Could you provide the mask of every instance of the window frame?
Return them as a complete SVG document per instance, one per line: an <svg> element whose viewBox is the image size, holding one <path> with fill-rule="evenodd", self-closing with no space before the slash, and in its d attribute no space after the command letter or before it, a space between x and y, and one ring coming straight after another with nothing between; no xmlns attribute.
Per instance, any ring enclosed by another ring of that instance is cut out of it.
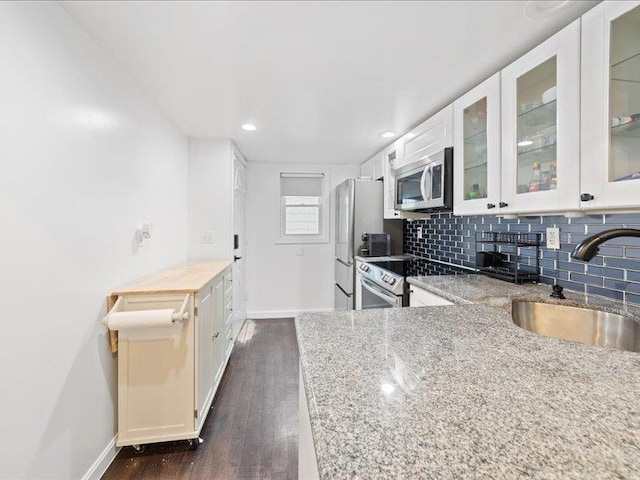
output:
<svg viewBox="0 0 640 480"><path fill-rule="evenodd" d="M280 221L279 236L275 244L320 244L329 243L330 220L329 209L330 202L329 175L327 170L317 168L306 171L279 171L278 177L279 223ZM319 234L285 234L286 222L286 213L287 207L285 197L282 193L282 184L281 179L287 176L314 177L320 176L322 184L321 195L319 198L318 212Z"/></svg>

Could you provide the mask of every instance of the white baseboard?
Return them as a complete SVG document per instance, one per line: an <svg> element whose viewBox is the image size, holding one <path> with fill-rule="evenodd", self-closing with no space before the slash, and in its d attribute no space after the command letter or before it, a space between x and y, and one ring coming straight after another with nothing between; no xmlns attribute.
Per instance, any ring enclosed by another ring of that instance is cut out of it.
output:
<svg viewBox="0 0 640 480"><path fill-rule="evenodd" d="M99 480L106 471L120 450L120 448L116 446L117 434L108 444L81 479L84 480Z"/></svg>
<svg viewBox="0 0 640 480"><path fill-rule="evenodd" d="M257 311L247 311L247 319L259 319L282 318L292 318L298 315L303 313L322 312L329 312L334 311L334 308L324 308L322 309L312 309L290 310Z"/></svg>

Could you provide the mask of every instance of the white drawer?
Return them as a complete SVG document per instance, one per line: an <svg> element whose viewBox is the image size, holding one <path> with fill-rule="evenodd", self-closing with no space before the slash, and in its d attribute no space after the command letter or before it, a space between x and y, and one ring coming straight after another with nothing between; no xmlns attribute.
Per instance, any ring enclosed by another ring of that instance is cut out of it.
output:
<svg viewBox="0 0 640 480"><path fill-rule="evenodd" d="M416 285L410 285L410 306L432 306L449 305L453 305L453 303L437 295L425 290L415 286Z"/></svg>

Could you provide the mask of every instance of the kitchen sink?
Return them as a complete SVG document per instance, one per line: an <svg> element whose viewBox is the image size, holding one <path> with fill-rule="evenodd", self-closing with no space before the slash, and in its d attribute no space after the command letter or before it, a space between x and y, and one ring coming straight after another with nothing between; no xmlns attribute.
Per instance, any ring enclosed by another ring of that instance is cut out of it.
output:
<svg viewBox="0 0 640 480"><path fill-rule="evenodd" d="M640 352L640 323L628 317L612 313L589 309L563 305L524 301L514 301L512 305L512 317L515 324L524 329L542 335L586 344L637 352Z"/></svg>

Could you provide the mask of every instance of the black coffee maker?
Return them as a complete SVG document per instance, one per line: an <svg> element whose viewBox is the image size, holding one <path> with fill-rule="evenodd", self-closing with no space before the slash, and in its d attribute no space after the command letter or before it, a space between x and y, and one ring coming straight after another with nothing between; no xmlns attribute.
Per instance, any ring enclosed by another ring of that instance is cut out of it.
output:
<svg viewBox="0 0 640 480"><path fill-rule="evenodd" d="M364 257L374 257L387 256L391 255L391 239L389 234L383 233L365 233L361 236L363 243L360 248L360 255Z"/></svg>

